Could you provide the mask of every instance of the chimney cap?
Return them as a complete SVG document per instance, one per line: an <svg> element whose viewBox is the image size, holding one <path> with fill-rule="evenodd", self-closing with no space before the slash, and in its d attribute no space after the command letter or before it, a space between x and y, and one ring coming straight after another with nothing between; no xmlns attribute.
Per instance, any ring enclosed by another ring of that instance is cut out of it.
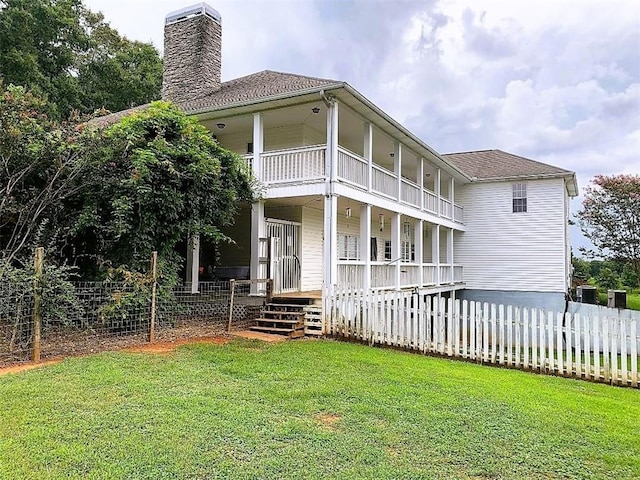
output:
<svg viewBox="0 0 640 480"><path fill-rule="evenodd" d="M202 2L197 4L174 11L168 14L165 19L165 24L168 25L195 16L206 15L218 22L221 23L221 16L219 12L205 2Z"/></svg>

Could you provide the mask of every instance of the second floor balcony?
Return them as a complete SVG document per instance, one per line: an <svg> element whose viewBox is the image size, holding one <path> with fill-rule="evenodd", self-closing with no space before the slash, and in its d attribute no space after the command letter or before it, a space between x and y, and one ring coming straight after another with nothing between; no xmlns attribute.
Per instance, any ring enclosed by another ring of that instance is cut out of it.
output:
<svg viewBox="0 0 640 480"><path fill-rule="evenodd" d="M396 201L400 203L458 223L463 223L463 207L444 196L401 175L373 162L369 162L359 155L339 146L335 165L336 181L379 197ZM260 156L259 166L253 165L253 155L244 156L251 166L257 179L267 188L276 188L280 186L316 183L325 183L328 179L326 166L327 150L326 144L269 151L263 152ZM433 181L437 190L438 185Z"/></svg>

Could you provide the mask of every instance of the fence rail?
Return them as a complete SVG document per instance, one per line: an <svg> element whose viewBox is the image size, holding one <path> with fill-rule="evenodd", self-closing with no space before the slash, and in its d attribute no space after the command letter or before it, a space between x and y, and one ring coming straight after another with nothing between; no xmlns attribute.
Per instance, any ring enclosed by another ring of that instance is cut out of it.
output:
<svg viewBox="0 0 640 480"><path fill-rule="evenodd" d="M638 354L640 350L640 330L637 319L624 317L611 310L607 316L591 316L447 299L429 296L417 292L344 290L328 291L325 321L325 330L327 334L363 341L370 344L389 345L406 349L515 368L638 388Z"/></svg>
<svg viewBox="0 0 640 480"><path fill-rule="evenodd" d="M0 278L0 366L42 358L62 357L136 345L162 340L226 334L232 320L234 328L246 328L258 315L266 297L252 295L252 287L270 284L268 280L200 282L198 291L194 293L190 284L178 285L171 288L156 286L153 264L150 274L143 274L130 281L79 282L61 281L53 285L48 277L41 281L33 281L28 277L22 281L5 277ZM34 279L41 274L36 267ZM268 295L271 288L264 287Z"/></svg>

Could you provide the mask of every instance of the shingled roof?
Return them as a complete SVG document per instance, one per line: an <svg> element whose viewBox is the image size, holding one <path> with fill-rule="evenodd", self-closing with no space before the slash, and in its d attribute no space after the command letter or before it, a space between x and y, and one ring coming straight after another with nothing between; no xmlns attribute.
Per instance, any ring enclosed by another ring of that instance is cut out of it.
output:
<svg viewBox="0 0 640 480"><path fill-rule="evenodd" d="M191 113L230 106L245 102L257 102L288 94L297 94L316 89L332 86L341 86L343 82L332 80L266 70L222 83L220 89L204 96L178 105L185 113ZM148 104L139 106L94 119L89 123L99 126L106 126L116 122L127 115L147 108Z"/></svg>
<svg viewBox="0 0 640 480"><path fill-rule="evenodd" d="M202 98L180 105L187 113L212 108L219 108L243 102L262 100L290 93L300 93L307 90L320 89L324 87L339 85L343 82L332 80L287 73L266 70L222 83L220 89Z"/></svg>
<svg viewBox="0 0 640 480"><path fill-rule="evenodd" d="M573 175L571 171L560 168L499 150L484 150L445 154L440 155L475 180L494 180L517 177L536 176Z"/></svg>

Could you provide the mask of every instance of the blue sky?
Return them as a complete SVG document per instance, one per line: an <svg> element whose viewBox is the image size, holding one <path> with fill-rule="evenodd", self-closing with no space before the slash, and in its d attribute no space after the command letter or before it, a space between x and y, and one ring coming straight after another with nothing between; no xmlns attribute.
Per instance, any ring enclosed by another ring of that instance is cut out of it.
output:
<svg viewBox="0 0 640 480"><path fill-rule="evenodd" d="M223 81L265 69L345 80L441 153L496 148L578 172L578 183L582 189L595 174L640 173L640 1L542 0L531 1L475 0L376 1L372 0L274 1L212 0L208 3L221 12L223 28ZM186 0L84 0L89 8L102 11L113 27L131 39L151 41L162 50L163 21L166 13L197 2ZM584 243L574 228L575 244ZM579 208L580 199L575 199L573 209Z"/></svg>

